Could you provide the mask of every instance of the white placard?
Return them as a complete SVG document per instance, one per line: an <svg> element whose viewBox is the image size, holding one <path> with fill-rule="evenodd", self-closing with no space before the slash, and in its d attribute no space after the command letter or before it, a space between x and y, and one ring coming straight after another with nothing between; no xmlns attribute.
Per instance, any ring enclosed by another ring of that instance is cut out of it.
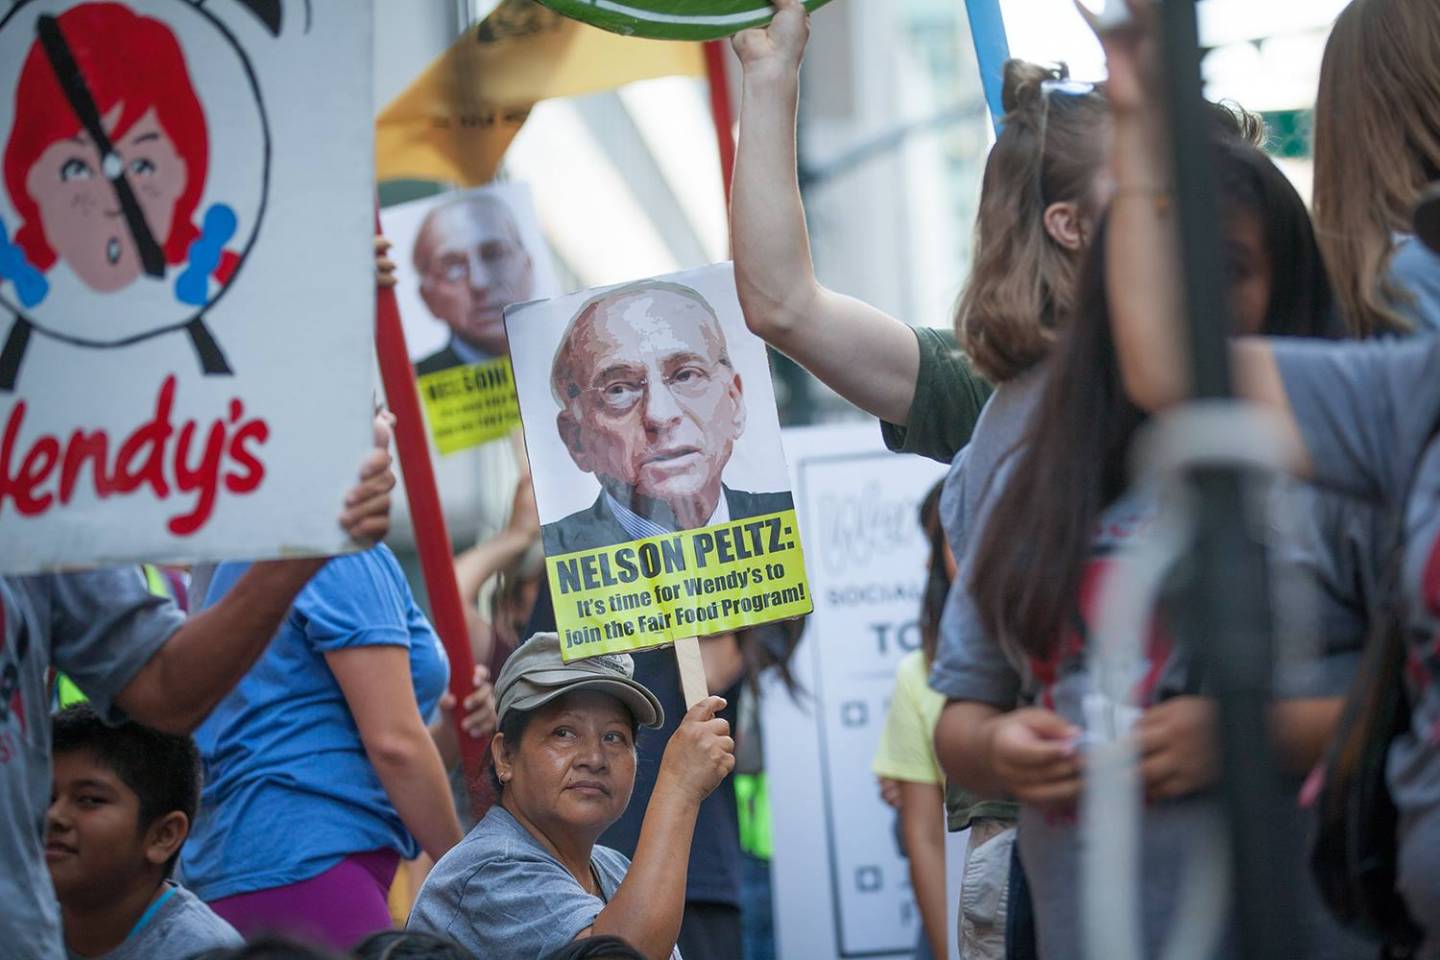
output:
<svg viewBox="0 0 1440 960"><path fill-rule="evenodd" d="M445 349L461 339L462 361L474 363L501 355L504 347L503 310L511 304L553 297L561 292L555 266L536 214L528 184L504 182L390 206L381 211L384 234L394 245L392 257L397 263L396 293L411 357L417 364L442 365Z"/></svg>
<svg viewBox="0 0 1440 960"><path fill-rule="evenodd" d="M370 440L374 324L373 231L372 21L369 1L329 0L283 5L271 20L264 5L147 0L113 3L31 0L14 4L0 19L0 145L4 149L0 208L0 570L15 572L146 559L218 560L339 552L348 546L336 518Z"/></svg>
<svg viewBox="0 0 1440 960"><path fill-rule="evenodd" d="M774 837L772 871L778 956L822 960L846 958L911 958L921 933L920 919L894 829L895 813L880 800L871 768L900 659L920 645L918 621L929 546L918 524L918 508L929 488L945 474L941 464L886 452L875 424L786 429L784 440L815 606L792 665L806 694L798 705L778 689L768 690L763 702L762 725ZM963 835L952 835L948 859L951 890L956 891L963 858Z"/></svg>
<svg viewBox="0 0 1440 960"><path fill-rule="evenodd" d="M511 307L505 317L557 623L566 659L639 649L805 615L811 608L765 344L746 327L737 297L732 264L723 264Z"/></svg>

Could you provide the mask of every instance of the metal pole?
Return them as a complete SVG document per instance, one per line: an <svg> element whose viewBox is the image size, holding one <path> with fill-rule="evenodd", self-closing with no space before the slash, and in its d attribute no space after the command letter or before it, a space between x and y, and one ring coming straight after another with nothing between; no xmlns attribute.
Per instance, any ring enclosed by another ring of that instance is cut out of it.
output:
<svg viewBox="0 0 1440 960"><path fill-rule="evenodd" d="M1307 955L1298 938L1295 866L1299 862L1293 803L1286 804L1267 731L1273 664L1267 564L1257 516L1241 470L1217 467L1194 470L1190 480L1198 519L1177 632L1201 668L1206 690L1219 698L1223 799L1232 851L1232 887L1241 956L1254 960ZM1221 231L1210 151L1211 123L1202 99L1195 0L1167 0L1159 5L1162 30L1162 72L1183 270L1183 305L1188 322L1191 380L1197 398L1223 398L1232 394L1228 351L1229 315L1221 256Z"/></svg>

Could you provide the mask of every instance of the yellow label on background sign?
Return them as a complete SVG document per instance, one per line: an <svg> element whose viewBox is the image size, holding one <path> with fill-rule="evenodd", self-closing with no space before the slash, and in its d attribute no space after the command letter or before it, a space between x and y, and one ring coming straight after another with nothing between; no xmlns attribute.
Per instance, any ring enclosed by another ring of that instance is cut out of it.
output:
<svg viewBox="0 0 1440 960"><path fill-rule="evenodd" d="M663 645L682 638L710 635L805 615L813 610L794 510L547 558L545 561L565 661L603 654L632 651Z"/></svg>
<svg viewBox="0 0 1440 960"><path fill-rule="evenodd" d="M520 425L521 421L510 358L504 357L481 364L459 366L420 376L417 382L433 441L440 454L447 454L479 445L507 435Z"/></svg>

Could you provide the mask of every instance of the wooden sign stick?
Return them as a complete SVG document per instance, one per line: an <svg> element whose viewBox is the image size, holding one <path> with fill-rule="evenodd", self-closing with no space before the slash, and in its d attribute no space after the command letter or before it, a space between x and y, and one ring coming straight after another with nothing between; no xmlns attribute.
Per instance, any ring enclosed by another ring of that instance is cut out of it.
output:
<svg viewBox="0 0 1440 960"><path fill-rule="evenodd" d="M690 637L675 641L674 649L680 674L683 694L687 709L709 696L708 686L698 637Z"/></svg>

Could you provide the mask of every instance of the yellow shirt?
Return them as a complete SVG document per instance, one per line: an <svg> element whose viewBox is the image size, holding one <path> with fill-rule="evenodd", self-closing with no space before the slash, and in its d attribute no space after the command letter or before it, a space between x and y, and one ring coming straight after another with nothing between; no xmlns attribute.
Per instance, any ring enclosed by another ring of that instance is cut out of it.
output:
<svg viewBox="0 0 1440 960"><path fill-rule="evenodd" d="M895 685L885 723L872 765L872 772L879 777L916 783L944 785L944 777L934 751L933 734L945 701L945 696L929 688L927 681L928 672L922 652L917 650L907 655L901 662L897 670Z"/></svg>

